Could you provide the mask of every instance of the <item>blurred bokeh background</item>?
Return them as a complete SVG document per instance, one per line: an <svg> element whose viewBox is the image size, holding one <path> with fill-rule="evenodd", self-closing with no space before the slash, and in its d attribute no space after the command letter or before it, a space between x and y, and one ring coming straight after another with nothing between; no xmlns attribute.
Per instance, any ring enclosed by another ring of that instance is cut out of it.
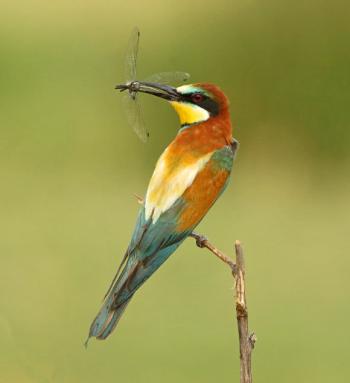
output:
<svg viewBox="0 0 350 383"><path fill-rule="evenodd" d="M152 135L145 146L127 126L115 84L123 80L123 61L129 35L135 24L142 30L138 72L141 78L155 72L177 70L190 71L193 81L217 82L229 96L236 137L241 144L231 185L197 230L231 255L235 238L243 242L246 255L250 326L259 337L254 356L254 373L256 382L348 382L350 377L348 331L350 308L349 255L350 131L349 105L350 101L349 4L344 1L218 0L214 2L184 1L86 1L2 0L0 15L0 294L0 382L229 382L238 381L239 374L237 333L233 307L232 279L226 267L189 239L135 296L115 333L105 342L92 341L86 351L82 344L129 240L139 207L132 193L144 194L157 157L176 133L179 125L174 111L162 100L142 97L144 116Z"/></svg>

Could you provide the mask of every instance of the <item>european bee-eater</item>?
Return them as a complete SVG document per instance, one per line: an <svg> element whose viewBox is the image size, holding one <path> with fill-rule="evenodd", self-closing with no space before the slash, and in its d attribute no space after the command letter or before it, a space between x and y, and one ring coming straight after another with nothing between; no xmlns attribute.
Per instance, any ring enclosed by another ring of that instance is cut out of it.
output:
<svg viewBox="0 0 350 383"><path fill-rule="evenodd" d="M228 182L232 167L237 143L232 136L228 99L222 91L215 85L204 83L185 85L175 88L165 85L152 83L141 87L138 91L151 94L168 100L178 114L181 126L175 138L160 156L149 184L143 204L140 210L134 231L121 265L107 293L102 307L90 328L89 336L104 340L112 332L137 289L154 273L192 232L224 190ZM125 266L118 277L119 271L126 261Z"/></svg>

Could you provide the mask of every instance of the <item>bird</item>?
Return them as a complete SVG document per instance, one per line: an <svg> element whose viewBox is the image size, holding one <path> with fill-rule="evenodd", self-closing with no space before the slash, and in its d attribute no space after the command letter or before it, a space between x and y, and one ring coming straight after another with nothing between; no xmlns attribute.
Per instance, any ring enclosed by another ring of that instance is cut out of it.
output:
<svg viewBox="0 0 350 383"><path fill-rule="evenodd" d="M105 339L112 333L135 293L148 278L159 268L193 231L225 189L229 181L238 145L238 141L233 138L228 99L222 90L216 85L209 83L198 83L182 85L176 88L168 85L153 83L142 83L138 91L156 96L166 100L171 104L177 113L180 121L180 127L175 137L162 153L157 162L137 218L135 227L130 243L114 278L106 294L101 308L91 325L86 345L92 336L100 340Z"/></svg>

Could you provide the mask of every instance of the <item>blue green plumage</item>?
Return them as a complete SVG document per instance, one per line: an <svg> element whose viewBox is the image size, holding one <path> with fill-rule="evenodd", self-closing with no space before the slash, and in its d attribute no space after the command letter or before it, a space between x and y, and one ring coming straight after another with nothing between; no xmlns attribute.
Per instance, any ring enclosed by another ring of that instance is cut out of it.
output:
<svg viewBox="0 0 350 383"><path fill-rule="evenodd" d="M131 242L127 251L127 257L126 264L122 272L112 287L106 299L102 308L92 324L90 330L89 337L95 336L99 339L105 339L114 328L134 293L146 279L155 272L176 249L191 232L175 233L176 223L176 212L180 212L182 201L178 200L174 207L163 214L154 225L151 220L145 221L145 207L141 208ZM113 317L109 318L112 311Z"/></svg>

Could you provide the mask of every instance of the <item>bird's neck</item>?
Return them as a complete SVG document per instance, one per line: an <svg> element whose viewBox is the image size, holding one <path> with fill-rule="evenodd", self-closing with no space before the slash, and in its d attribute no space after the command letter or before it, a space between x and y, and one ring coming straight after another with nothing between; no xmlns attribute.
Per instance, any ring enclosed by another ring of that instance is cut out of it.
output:
<svg viewBox="0 0 350 383"><path fill-rule="evenodd" d="M233 139L232 136L232 128L228 111L222 111L220 116L211 118L208 120L197 124L193 124L183 128L179 132L172 143L169 145L168 149L174 153L178 153L179 155L190 152L199 157L227 145L231 144Z"/></svg>

